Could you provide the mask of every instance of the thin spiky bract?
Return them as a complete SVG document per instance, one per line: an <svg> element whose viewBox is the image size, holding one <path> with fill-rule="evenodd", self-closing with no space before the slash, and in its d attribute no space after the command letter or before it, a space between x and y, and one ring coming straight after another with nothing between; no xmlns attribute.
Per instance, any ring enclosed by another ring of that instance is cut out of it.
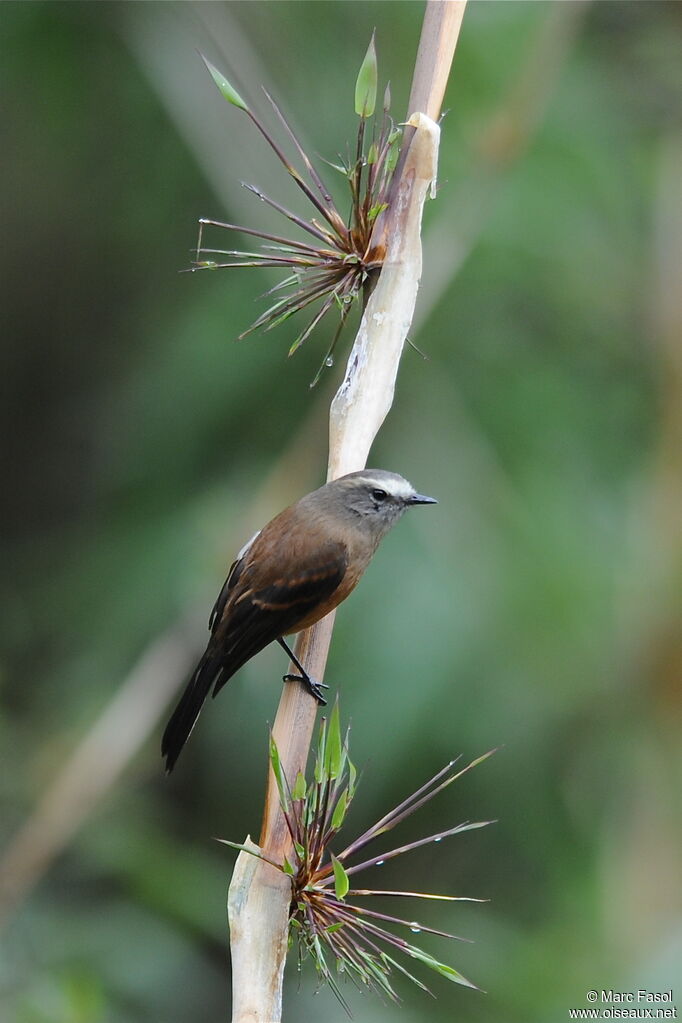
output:
<svg viewBox="0 0 682 1023"><path fill-rule="evenodd" d="M346 974L360 987L369 987L399 1002L392 980L392 971L397 970L426 992L433 993L394 956L398 954L418 961L455 983L476 989L463 975L383 925L387 924L454 939L458 937L421 923L348 903L345 897L387 896L451 902L483 900L421 892L351 888L350 878L359 871L447 837L487 825L490 821L465 822L443 831L375 855L356 864L350 859L380 836L388 832L465 773L489 757L492 750L457 771L455 759L336 855L329 849L338 836L356 792L357 773L348 756L349 729L342 737L338 699L327 722L323 717L319 733L312 783L299 772L292 787L283 773L276 745L271 738L270 762L278 787L281 807L293 846L293 862L270 863L291 877L292 889L290 941L297 936L299 965L307 954L313 960L320 982L327 981L348 1013L349 1007L339 987L338 974ZM227 842L231 846L253 852L250 848Z"/></svg>
<svg viewBox="0 0 682 1023"><path fill-rule="evenodd" d="M245 267L272 267L289 272L266 296L284 293L239 336L241 340L257 329L271 330L308 306L319 303L314 315L289 346L290 356L302 345L327 314L337 308L340 320L312 386L317 382L325 366L332 365L335 348L353 302L366 293L382 263L385 249L372 243L373 228L379 213L386 209L390 183L397 160L400 131L395 128L389 114L390 90L386 89L380 127L374 118L377 70L373 36L356 84L356 107L359 119L355 156L332 166L346 178L352 199L349 217L342 217L328 189L274 99L263 90L305 169L303 175L290 161L268 130L220 71L204 58L209 72L224 98L248 115L315 211L308 220L298 216L251 185L244 186L309 236L305 242L256 229L205 218L200 219L194 270ZM242 232L265 241L260 251L210 248L203 244L204 227L213 226ZM232 257L221 263L214 256Z"/></svg>

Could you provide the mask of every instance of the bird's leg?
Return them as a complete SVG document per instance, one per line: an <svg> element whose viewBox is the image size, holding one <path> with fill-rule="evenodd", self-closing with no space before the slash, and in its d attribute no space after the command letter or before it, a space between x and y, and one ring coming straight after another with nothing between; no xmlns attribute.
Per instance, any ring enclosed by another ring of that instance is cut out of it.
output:
<svg viewBox="0 0 682 1023"><path fill-rule="evenodd" d="M316 699L320 705L324 706L327 702L324 698L322 690L329 688L328 685L316 681L310 677L282 637L277 640L291 660L298 669L300 673L299 675L291 674L287 674L283 676L283 681L298 681L303 683L305 687Z"/></svg>

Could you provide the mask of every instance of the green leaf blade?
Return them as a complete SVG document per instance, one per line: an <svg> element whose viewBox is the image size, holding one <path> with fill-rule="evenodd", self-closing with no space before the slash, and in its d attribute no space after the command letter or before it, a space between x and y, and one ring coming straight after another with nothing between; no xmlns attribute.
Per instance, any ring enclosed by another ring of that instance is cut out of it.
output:
<svg viewBox="0 0 682 1023"><path fill-rule="evenodd" d="M334 809L331 822L331 826L334 831L338 831L341 827L345 818L349 803L348 789L344 789Z"/></svg>
<svg viewBox="0 0 682 1023"><path fill-rule="evenodd" d="M318 785L322 784L325 779L325 756L327 729L327 723L325 718L322 718L318 737L318 741L314 774L315 781Z"/></svg>
<svg viewBox="0 0 682 1023"><path fill-rule="evenodd" d="M375 111L378 76L378 70L374 34L373 32L369 46L357 77L355 91L355 111L357 115L363 118L371 117Z"/></svg>
<svg viewBox="0 0 682 1023"><path fill-rule="evenodd" d="M453 982L476 990L480 990L477 986L452 967L437 960L433 957L416 946L408 944L405 948L405 952L442 976Z"/></svg>
<svg viewBox="0 0 682 1023"><path fill-rule="evenodd" d="M238 92L234 88L221 71L208 61L206 57L202 54L202 58L213 80L221 94L229 103L249 113L249 108Z"/></svg>
<svg viewBox="0 0 682 1023"><path fill-rule="evenodd" d="M349 879L343 866L339 860L332 854L331 855L334 877L335 895L339 900L343 900L348 891L350 886Z"/></svg>
<svg viewBox="0 0 682 1023"><path fill-rule="evenodd" d="M344 754L341 733L339 703L336 699L330 715L327 733L327 740L325 754L325 768L327 776L331 779L337 779L343 767Z"/></svg>
<svg viewBox="0 0 682 1023"><path fill-rule="evenodd" d="M271 734L270 743L270 762L277 785L280 799L280 803L284 811L289 810L289 798L285 779L279 755L278 749L273 736Z"/></svg>
<svg viewBox="0 0 682 1023"><path fill-rule="evenodd" d="M299 770L291 795L293 800L301 800L305 798L307 790L306 781L303 773Z"/></svg>

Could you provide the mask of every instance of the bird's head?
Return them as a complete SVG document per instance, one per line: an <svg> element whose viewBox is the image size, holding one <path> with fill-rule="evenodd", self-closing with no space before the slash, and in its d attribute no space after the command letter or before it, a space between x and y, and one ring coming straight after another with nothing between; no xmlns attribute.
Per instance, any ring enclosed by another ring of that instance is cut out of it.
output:
<svg viewBox="0 0 682 1023"><path fill-rule="evenodd" d="M349 519L356 525L366 529L378 542L399 519L408 508L420 505L437 503L436 499L418 493L408 481L398 474L379 469L367 469L352 473L330 482L317 493L323 494L330 511Z"/></svg>

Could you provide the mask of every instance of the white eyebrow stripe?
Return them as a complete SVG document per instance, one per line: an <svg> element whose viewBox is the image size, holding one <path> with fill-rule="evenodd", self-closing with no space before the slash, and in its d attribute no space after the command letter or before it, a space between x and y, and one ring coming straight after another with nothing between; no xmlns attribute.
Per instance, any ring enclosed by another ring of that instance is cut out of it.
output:
<svg viewBox="0 0 682 1023"><path fill-rule="evenodd" d="M379 478L368 476L360 477L362 481L368 484L384 490L396 498L406 500L413 496L416 492L413 486L407 481L403 479Z"/></svg>

